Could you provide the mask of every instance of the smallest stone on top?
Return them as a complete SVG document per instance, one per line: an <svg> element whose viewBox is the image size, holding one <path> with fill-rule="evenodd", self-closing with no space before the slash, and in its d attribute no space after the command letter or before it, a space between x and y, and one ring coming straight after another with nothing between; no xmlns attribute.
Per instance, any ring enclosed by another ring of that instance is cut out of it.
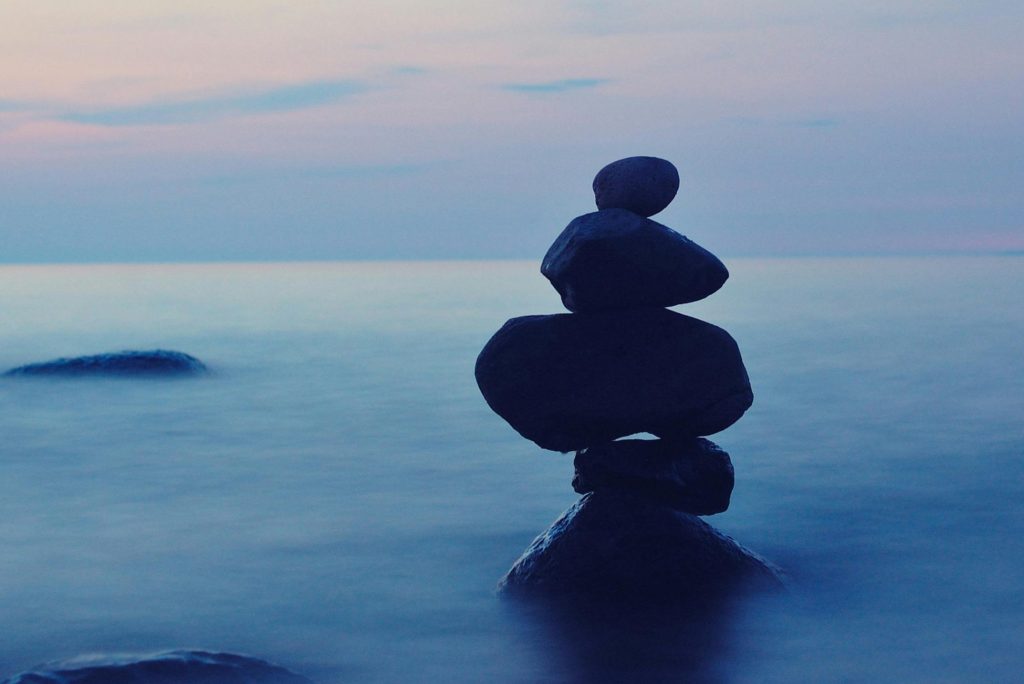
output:
<svg viewBox="0 0 1024 684"><path fill-rule="evenodd" d="M600 170L593 181L593 189L598 209L625 209L644 217L650 217L665 209L675 197L680 183L678 171L671 162L657 157L637 156L623 159L610 163Z"/></svg>
<svg viewBox="0 0 1024 684"><path fill-rule="evenodd" d="M679 173L670 161L652 157L631 157L613 162L600 170L592 183L598 211L577 217L559 235L543 259L541 270L559 293L566 308L575 312L603 311L618 309L673 306L703 299L719 289L730 275L723 263L710 252L677 232L648 218L668 206L679 188Z"/></svg>

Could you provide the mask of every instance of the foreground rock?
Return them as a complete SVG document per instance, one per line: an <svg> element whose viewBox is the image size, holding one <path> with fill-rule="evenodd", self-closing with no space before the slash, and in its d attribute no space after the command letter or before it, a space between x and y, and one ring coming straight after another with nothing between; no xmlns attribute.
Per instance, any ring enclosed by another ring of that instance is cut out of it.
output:
<svg viewBox="0 0 1024 684"><path fill-rule="evenodd" d="M679 604L695 603L742 588L778 588L783 586L781 573L766 561L698 518L630 494L606 491L599 491L585 496L572 506L545 532L535 540L500 583L499 589L507 593L548 595L563 598L578 598L588 602L619 600L630 603Z"/></svg>
<svg viewBox="0 0 1024 684"><path fill-rule="evenodd" d="M575 451L643 431L667 438L714 434L737 421L753 401L750 384L736 343L726 331L708 323L662 308L605 313L529 316L511 319L491 338L478 357L475 370L477 382L488 405L522 435L548 450Z"/></svg>
<svg viewBox="0 0 1024 684"><path fill-rule="evenodd" d="M62 358L46 362L27 365L9 370L4 375L13 376L166 376L189 375L206 372L208 368L195 357L181 352L161 350L128 351L70 358Z"/></svg>
<svg viewBox="0 0 1024 684"><path fill-rule="evenodd" d="M47 665L34 671L22 673L6 680L2 684L312 684L309 679L262 660L228 653L215 653L200 651L175 651L157 655L134 658L90 658Z"/></svg>
<svg viewBox="0 0 1024 684"><path fill-rule="evenodd" d="M727 511L734 484L734 470L728 454L708 439L697 438L690 440L621 440L607 443L578 452L574 461L575 471L572 486L577 493L583 494L595 491L618 491L630 493L685 513L696 515L710 515Z"/></svg>
<svg viewBox="0 0 1024 684"><path fill-rule="evenodd" d="M607 165L598 172L593 182L593 187L597 209L626 209L642 216L649 217L663 210L671 203L679 188L679 175L674 165L666 160L654 157L638 156L618 160Z"/></svg>
<svg viewBox="0 0 1024 684"><path fill-rule="evenodd" d="M723 263L710 252L670 228L623 209L608 209L577 217L565 228L549 249L542 262L541 271L559 293L566 308L578 312L647 307L667 307L699 300L709 296L724 284L729 275Z"/></svg>
<svg viewBox="0 0 1024 684"><path fill-rule="evenodd" d="M574 489L584 496L531 545L499 584L504 591L555 599L538 602L591 624L593 615L611 616L616 626L631 609L641 606L639 624L651 628L650 614L715 615L735 588L758 586L776 588L782 583L775 568L697 518L727 510L735 479L729 455L701 436L722 431L741 417L754 399L737 343L720 327L663 308L704 299L719 289L730 275L716 255L649 218L672 202L680 182L674 165L654 157L632 157L607 164L593 180L597 211L576 218L559 234L540 266L571 314L513 317L488 342L476 360L475 377L488 406L522 435L547 450L576 451ZM597 649L593 680L608 679L606 652L623 646L617 638ZM652 433L660 440L616 440L636 433ZM630 668L628 680L654 681Z"/></svg>

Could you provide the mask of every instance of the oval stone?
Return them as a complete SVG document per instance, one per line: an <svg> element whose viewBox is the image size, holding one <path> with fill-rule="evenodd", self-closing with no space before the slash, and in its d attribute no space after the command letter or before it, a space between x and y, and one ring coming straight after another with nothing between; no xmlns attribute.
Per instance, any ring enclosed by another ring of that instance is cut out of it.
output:
<svg viewBox="0 0 1024 684"><path fill-rule="evenodd" d="M729 277L728 270L714 254L670 228L623 209L607 209L577 217L562 232L548 250L542 262L541 271L559 293L565 307L571 311L596 311L624 308L667 307L703 299L718 290Z"/></svg>
<svg viewBox="0 0 1024 684"><path fill-rule="evenodd" d="M207 367L200 360L186 353L166 350L150 350L146 351L126 351L59 359L17 367L6 372L5 376L63 376L67 377L90 376L168 376L191 375L207 372Z"/></svg>
<svg viewBox="0 0 1024 684"><path fill-rule="evenodd" d="M127 656L91 656L62 663L52 663L29 672L25 672L4 680L3 684L243 684L313 684L309 679L266 661L237 654L200 651L174 651L165 653L135 657Z"/></svg>
<svg viewBox="0 0 1024 684"><path fill-rule="evenodd" d="M476 360L475 377L487 404L517 431L543 448L565 452L579 450L635 433L647 432L666 438L686 438L719 432L738 420L753 401L750 383L737 346L725 329L666 309L642 309L607 313L563 314L518 317L508 321L488 342Z"/></svg>
<svg viewBox="0 0 1024 684"><path fill-rule="evenodd" d="M710 515L727 511L734 484L734 471L729 454L708 439L696 438L688 440L650 440L630 439L613 441L577 452L574 462L575 471L572 486L577 493L584 494L593 491L616 491L631 492L653 502L659 502L676 510L695 515Z"/></svg>
<svg viewBox="0 0 1024 684"><path fill-rule="evenodd" d="M642 216L649 217L663 210L671 203L679 188L679 176L676 167L669 161L657 157L637 156L618 160L603 167L595 177L592 185L598 209L620 208L626 209Z"/></svg>

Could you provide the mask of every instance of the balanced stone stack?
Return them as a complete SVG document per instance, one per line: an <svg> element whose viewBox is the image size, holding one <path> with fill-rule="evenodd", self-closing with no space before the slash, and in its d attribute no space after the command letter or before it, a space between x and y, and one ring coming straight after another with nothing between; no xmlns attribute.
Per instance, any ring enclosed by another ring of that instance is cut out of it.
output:
<svg viewBox="0 0 1024 684"><path fill-rule="evenodd" d="M778 572L768 563L696 517L726 511L734 485L733 468L728 454L703 437L720 431L737 421L753 401L749 380L736 343L724 329L665 308L704 299L719 289L729 276L726 267L712 253L649 217L666 208L678 191L679 175L670 161L651 157L633 157L611 163L598 173L593 184L598 211L575 218L557 238L543 259L541 272L557 290L569 314L525 316L509 320L489 341L476 361L476 380L489 406L522 435L545 449L576 453L573 488L584 496L534 541L501 582L504 590L550 591L561 596L646 598L671 602L699 600L750 579L778 584ZM620 439L645 432L658 439Z"/></svg>

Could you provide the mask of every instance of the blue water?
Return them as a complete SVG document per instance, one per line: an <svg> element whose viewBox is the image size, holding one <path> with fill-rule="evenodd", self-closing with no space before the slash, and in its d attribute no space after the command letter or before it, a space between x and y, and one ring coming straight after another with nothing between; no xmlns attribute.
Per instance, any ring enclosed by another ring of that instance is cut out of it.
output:
<svg viewBox="0 0 1024 684"><path fill-rule="evenodd" d="M839 681L843 682L1016 681L1024 660L1024 258L731 260L732 279L713 298L680 309L725 327L740 344L755 390L755 405L740 422L714 438L734 459L737 481L731 510L709 521L788 570L794 582L789 595L745 598L674 632L623 619L620 634L591 634L586 624L499 600L493 586L527 544L573 501L571 456L545 452L519 437L486 407L473 382L474 357L491 334L510 316L560 311L557 296L531 262L0 267L0 369L51 358L124 349L173 348L196 355L215 370L209 377L177 380L3 379L0 390L0 679L46 661L83 655L194 649L243 653L270 660L323 684L351 682Z"/></svg>

